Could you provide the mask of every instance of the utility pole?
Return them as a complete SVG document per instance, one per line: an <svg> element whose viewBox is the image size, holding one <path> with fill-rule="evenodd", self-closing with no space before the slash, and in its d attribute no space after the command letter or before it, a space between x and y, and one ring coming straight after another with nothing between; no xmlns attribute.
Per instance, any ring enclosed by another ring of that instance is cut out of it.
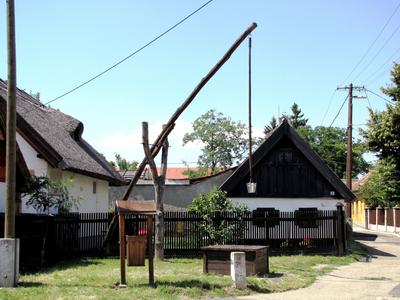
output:
<svg viewBox="0 0 400 300"><path fill-rule="evenodd" d="M19 240L15 238L15 213L16 191L16 57L15 34L15 11L14 0L7 0L7 41L8 63L7 101L6 140L6 181L5 214L4 239L0 239L0 287L13 287L18 283L19 271Z"/></svg>
<svg viewBox="0 0 400 300"><path fill-rule="evenodd" d="M346 185L351 191L352 187L352 133L353 125L352 127L353 119L353 99L358 98L356 99L361 99L366 97L353 96L353 89L359 92L365 90L365 86L354 86L351 82L348 86L342 87L338 87L337 90L348 90L348 113L347 136L347 146L346 169ZM351 218L351 202L346 203L346 214L348 218Z"/></svg>

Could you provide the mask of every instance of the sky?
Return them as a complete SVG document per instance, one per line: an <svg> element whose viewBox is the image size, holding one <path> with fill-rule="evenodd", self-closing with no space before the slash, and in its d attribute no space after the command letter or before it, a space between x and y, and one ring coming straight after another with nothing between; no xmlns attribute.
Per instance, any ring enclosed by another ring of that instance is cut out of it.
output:
<svg viewBox="0 0 400 300"><path fill-rule="evenodd" d="M400 61L400 8L379 36L382 29L399 4L398 0L307 1L215 0L210 4L154 43L109 72L89 84L54 102L50 106L83 121L85 127L83 137L110 160L118 153L130 160L142 160L144 156L141 141L141 121L149 121L150 142L156 137L164 124L242 32L254 21L259 25L252 33L252 120L255 134L259 135L272 116L290 112L291 105L296 102L312 126L330 125L347 95L346 91L335 91L336 87L350 84L362 85L381 95L379 88L389 83L392 61ZM17 77L18 88L40 93L42 102L48 102L94 76L141 47L206 2L206 0L178 1L89 0L83 1L72 0L66 1L37 0L33 1L16 1ZM192 165L200 153L200 144L182 145L182 136L191 129L191 122L210 109L215 109L237 121L247 123L248 79L248 49L246 40L237 50L230 59L203 89L180 118L170 138L169 165L182 165L183 160ZM354 135L368 120L367 107L383 111L386 102L368 92L368 99L354 99ZM0 78L7 79L6 23L3 17L0 23ZM347 104L332 126L347 127ZM6 4L3 0L0 5L0 15L5 16ZM373 43L365 58L360 61ZM355 93L362 96L366 93Z"/></svg>

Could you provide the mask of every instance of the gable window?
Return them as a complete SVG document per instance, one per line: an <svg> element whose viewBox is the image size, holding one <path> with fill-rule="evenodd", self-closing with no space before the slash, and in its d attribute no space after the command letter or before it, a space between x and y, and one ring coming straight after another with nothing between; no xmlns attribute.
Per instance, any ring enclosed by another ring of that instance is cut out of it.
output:
<svg viewBox="0 0 400 300"><path fill-rule="evenodd" d="M258 208L255 210L253 210L253 225L257 226L258 227L273 227L277 225L279 225L279 210L273 209L275 208Z"/></svg>
<svg viewBox="0 0 400 300"><path fill-rule="evenodd" d="M295 211L294 215L295 219L295 225L296 225L300 228L318 228L319 223L318 220L319 213L317 208L299 208L299 209Z"/></svg>
<svg viewBox="0 0 400 300"><path fill-rule="evenodd" d="M97 192L97 183L95 180L93 183L93 187L92 191L93 189L93 194L96 194Z"/></svg>

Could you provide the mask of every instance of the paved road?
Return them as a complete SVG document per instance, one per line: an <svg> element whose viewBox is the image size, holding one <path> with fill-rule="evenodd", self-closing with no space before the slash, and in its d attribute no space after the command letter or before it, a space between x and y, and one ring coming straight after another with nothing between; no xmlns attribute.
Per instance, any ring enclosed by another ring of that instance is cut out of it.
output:
<svg viewBox="0 0 400 300"><path fill-rule="evenodd" d="M317 279L315 283L306 288L282 293L270 294L260 294L237 298L240 299L283 299L287 300L294 299L304 299L308 300L319 299L381 299L400 299L400 237L390 234L367 231L361 229L357 229L354 235L355 239L362 243L367 247L370 254L370 262L357 262L350 265L341 267L330 273Z"/></svg>

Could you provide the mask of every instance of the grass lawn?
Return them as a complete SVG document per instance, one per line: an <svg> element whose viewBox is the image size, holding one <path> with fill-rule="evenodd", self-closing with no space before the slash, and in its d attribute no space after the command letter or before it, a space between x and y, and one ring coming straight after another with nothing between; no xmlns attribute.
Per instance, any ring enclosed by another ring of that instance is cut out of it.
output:
<svg viewBox="0 0 400 300"><path fill-rule="evenodd" d="M116 287L119 280L119 262L118 258L101 259L97 258L88 258L65 261L54 266L31 274L22 274L20 278L20 284L18 288L0 288L0 299L139 299L186 299L206 297L225 297L237 295L246 295L258 292L265 293L277 292L309 286L317 276L325 274L338 266L348 264L356 260L362 253L357 250L351 254L342 257L314 255L276 256L270 258L270 276L262 278L252 277L247 278L248 288L244 290L236 290L231 287L232 283L229 276L206 275L202 274L202 259L167 259L161 262L155 260L155 274L156 286L148 287L148 278L147 267L127 267L127 288L122 289Z"/></svg>

